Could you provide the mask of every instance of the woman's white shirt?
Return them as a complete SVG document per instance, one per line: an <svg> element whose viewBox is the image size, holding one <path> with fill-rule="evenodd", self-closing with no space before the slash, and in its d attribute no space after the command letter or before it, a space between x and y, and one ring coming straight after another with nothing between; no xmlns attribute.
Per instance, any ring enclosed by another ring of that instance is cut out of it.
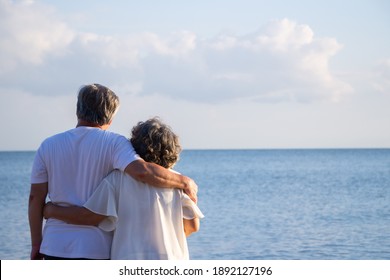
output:
<svg viewBox="0 0 390 280"><path fill-rule="evenodd" d="M94 212L108 217L100 223L99 227L105 231L114 231L111 249L111 259L140 259L144 260L153 259L189 259L188 247L183 225L183 219L204 218L203 214L198 207L182 190L169 188L159 188L147 185L134 179L122 171L114 170L101 183L98 188L84 206Z"/></svg>

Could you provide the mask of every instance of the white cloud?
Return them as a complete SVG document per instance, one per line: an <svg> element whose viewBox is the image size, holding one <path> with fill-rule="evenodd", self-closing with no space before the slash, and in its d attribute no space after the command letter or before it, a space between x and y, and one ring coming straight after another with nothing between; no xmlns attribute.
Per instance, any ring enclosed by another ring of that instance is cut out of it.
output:
<svg viewBox="0 0 390 280"><path fill-rule="evenodd" d="M232 69L230 73L223 73L225 77L237 77L235 70L240 69L241 76L251 77L251 82L252 93L249 88L246 96L262 100L267 99L284 100L288 99L303 100L310 100L319 98L335 100L339 99L342 95L353 91L351 86L337 78L329 69L329 60L343 47L333 38L314 38L314 32L306 25L300 25L287 19L271 22L257 33L241 37L222 36L210 45L217 51L216 55L222 55L225 51L225 57L219 59L219 69L215 69L216 72L228 71ZM231 61L227 66L226 61Z"/></svg>
<svg viewBox="0 0 390 280"><path fill-rule="evenodd" d="M0 0L0 32L1 36L0 51L0 58L2 62L0 68L0 73L6 73L13 70L17 71L18 67L22 67L26 64L39 65L44 63L47 55L64 55L68 46L73 38L73 32L68 28L66 24L56 19L52 10L31 1L20 1Z"/></svg>
<svg viewBox="0 0 390 280"><path fill-rule="evenodd" d="M74 88L89 82L98 82L121 89L126 89L127 93L144 95L159 94L171 97L202 102L222 102L235 99L245 99L276 102L294 100L307 102L318 99L335 100L352 91L352 87L332 73L329 67L329 60L339 52L342 47L335 38L317 38L309 26L300 24L287 19L271 22L256 33L239 36L228 34L207 40L198 37L194 32L182 31L163 36L153 33L140 33L121 36L77 32L58 19L57 12L33 2L14 2L7 0L0 0L0 31L1 39L0 49L2 64L0 81L4 88L19 88L41 94L64 94L74 92Z"/></svg>
<svg viewBox="0 0 390 280"><path fill-rule="evenodd" d="M260 33L256 39L258 43L257 45L261 47L267 47L272 50L273 49L277 51L288 52L295 49L299 49L306 45L312 43L314 34L310 27L306 25L300 25L287 19L284 19L279 21L273 21L266 27L264 32Z"/></svg>

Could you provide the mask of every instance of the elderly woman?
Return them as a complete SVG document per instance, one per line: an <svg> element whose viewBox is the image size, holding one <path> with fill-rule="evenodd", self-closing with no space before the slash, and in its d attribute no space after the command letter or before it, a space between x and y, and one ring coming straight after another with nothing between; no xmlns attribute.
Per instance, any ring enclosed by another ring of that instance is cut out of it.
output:
<svg viewBox="0 0 390 280"><path fill-rule="evenodd" d="M151 186L146 187L144 183L135 180L124 172L115 169L100 184L98 188L89 200L85 203L84 207L64 207L48 204L45 209L45 217L59 219L69 223L91 225L97 225L104 230L113 232L111 251L111 259L189 259L189 255L186 236L199 230L199 218L203 218L203 215L195 203L182 191L178 189L158 188ZM171 169L178 160L181 149L178 138L169 127L155 117L144 122L138 123L132 130L131 142L136 152L146 161L155 163L175 172Z"/></svg>

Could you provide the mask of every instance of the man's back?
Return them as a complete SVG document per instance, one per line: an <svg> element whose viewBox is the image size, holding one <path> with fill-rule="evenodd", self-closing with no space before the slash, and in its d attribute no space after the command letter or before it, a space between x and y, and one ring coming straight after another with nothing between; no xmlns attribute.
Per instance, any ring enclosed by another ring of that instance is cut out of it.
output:
<svg viewBox="0 0 390 280"><path fill-rule="evenodd" d="M46 139L38 150L33 167L31 182L36 183L48 182L49 189L48 196L52 202L62 205L83 205L95 190L102 179L115 168L124 170L129 163L138 158L131 145L125 137L97 128L81 126ZM58 220L50 219L45 224L41 253L48 255L69 258L109 258L111 235L95 227L70 225Z"/></svg>

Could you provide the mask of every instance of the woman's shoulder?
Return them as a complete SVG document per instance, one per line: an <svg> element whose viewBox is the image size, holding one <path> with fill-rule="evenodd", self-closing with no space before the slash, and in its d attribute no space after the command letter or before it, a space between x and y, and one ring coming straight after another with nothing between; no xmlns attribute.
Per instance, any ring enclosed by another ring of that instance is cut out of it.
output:
<svg viewBox="0 0 390 280"><path fill-rule="evenodd" d="M118 169L115 169L111 171L106 177L107 179L116 178L120 178L127 175L126 173Z"/></svg>
<svg viewBox="0 0 390 280"><path fill-rule="evenodd" d="M105 178L105 180L109 181L112 185L117 185L115 186L134 184L132 185L145 184L136 180L131 176L125 172L118 169L113 169Z"/></svg>

